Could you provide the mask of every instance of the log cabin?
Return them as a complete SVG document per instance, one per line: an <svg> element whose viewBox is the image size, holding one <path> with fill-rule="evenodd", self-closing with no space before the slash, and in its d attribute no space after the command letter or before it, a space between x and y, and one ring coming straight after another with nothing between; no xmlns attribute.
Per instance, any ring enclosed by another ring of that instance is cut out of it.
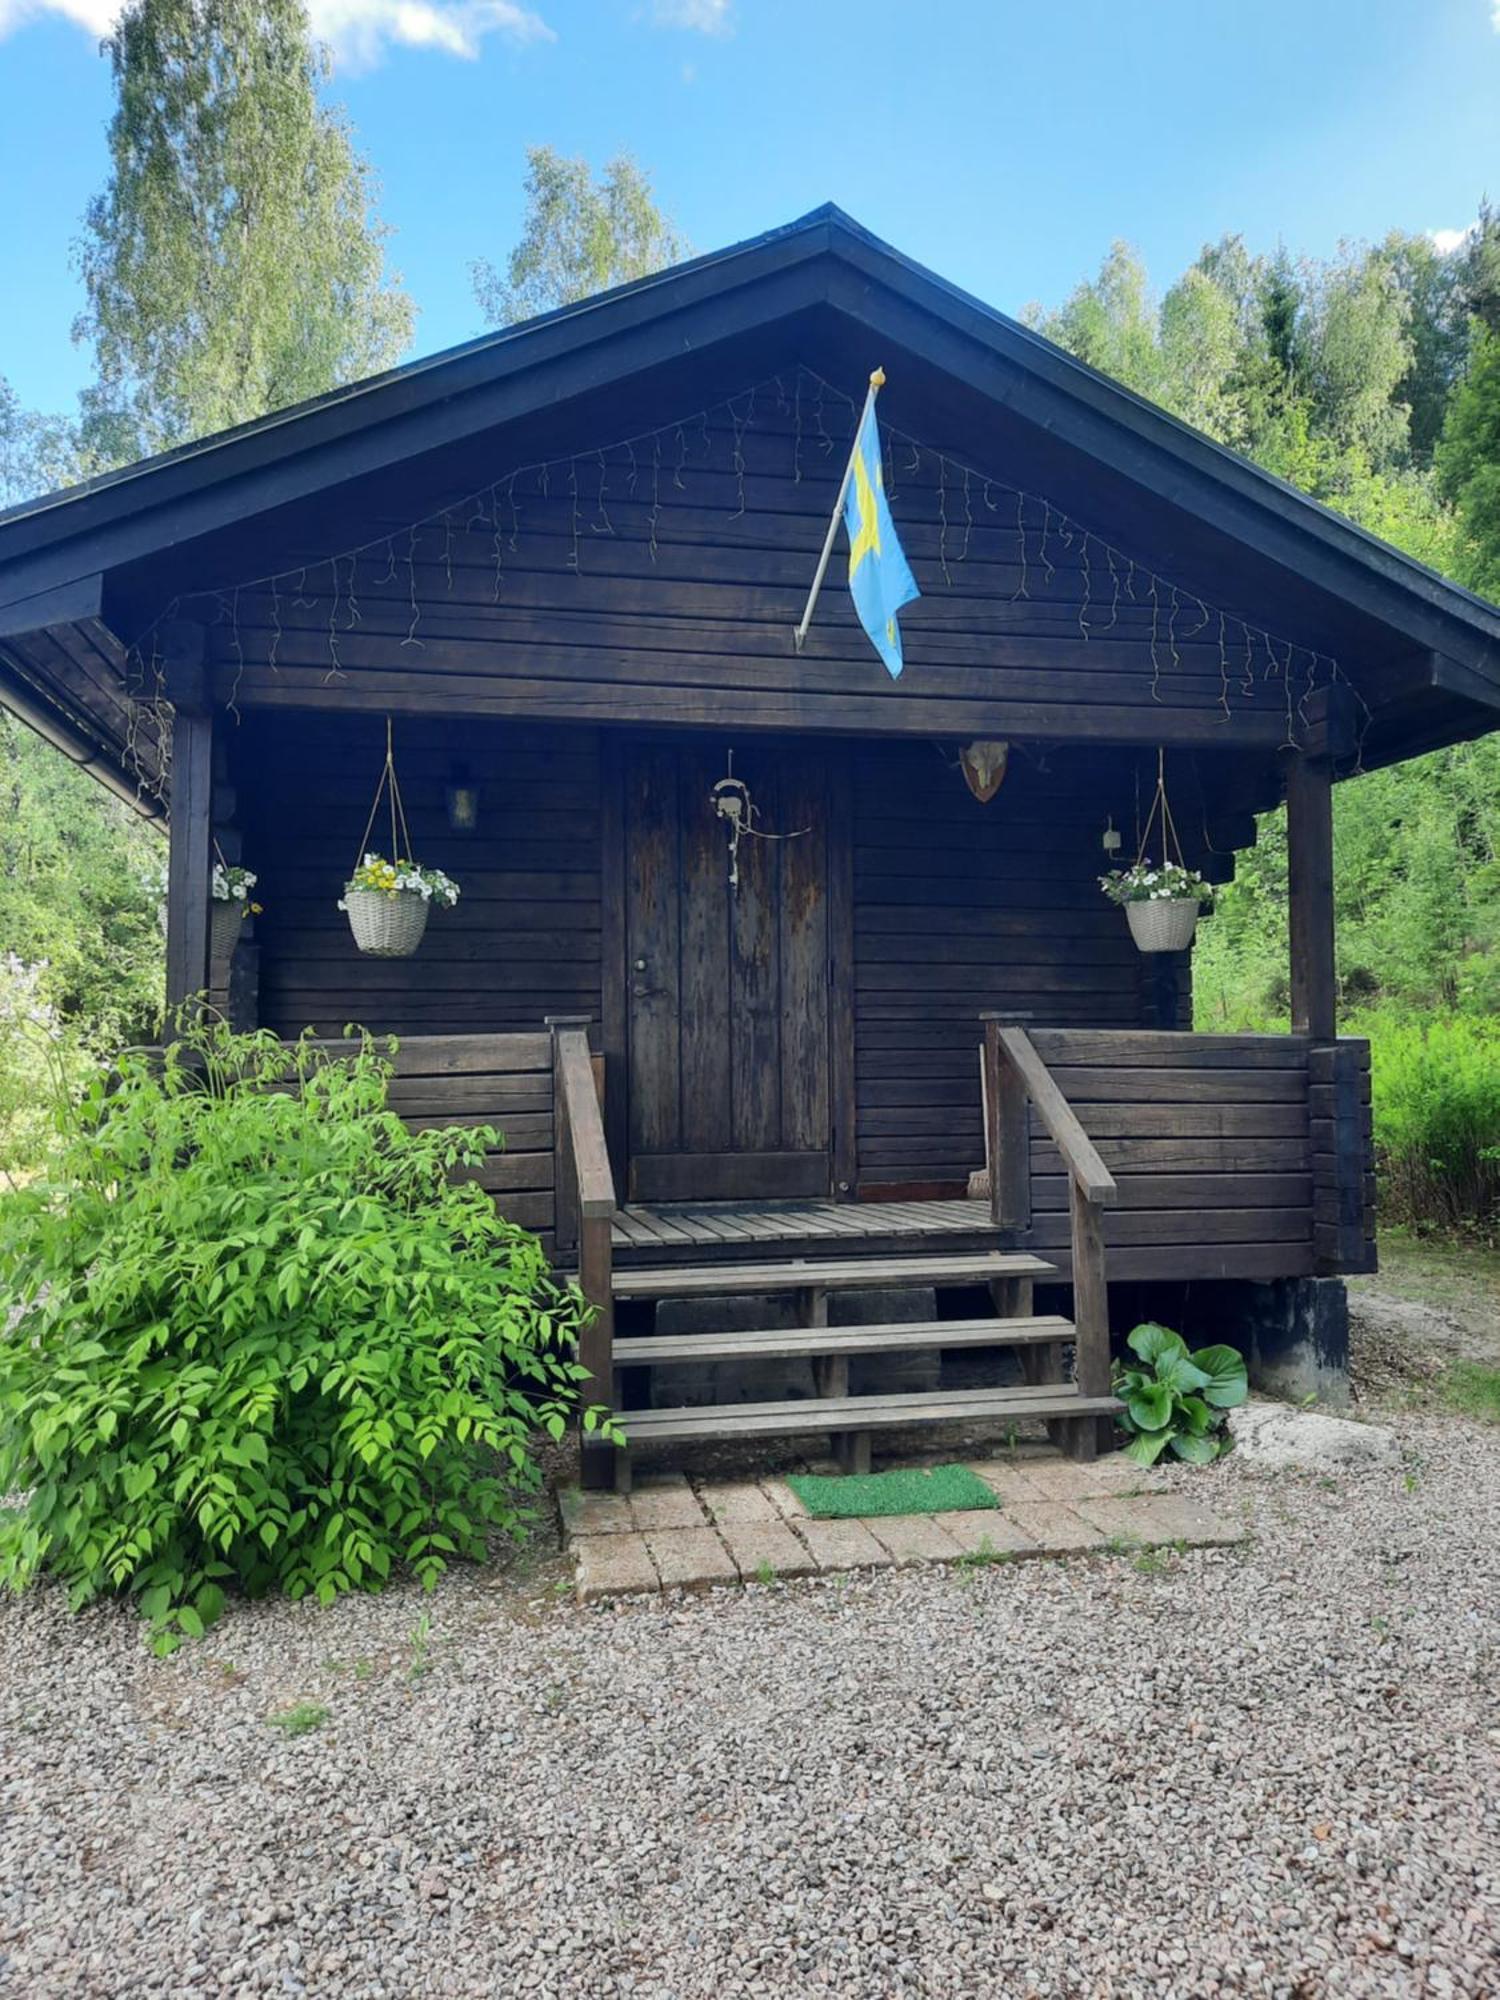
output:
<svg viewBox="0 0 1500 2000"><path fill-rule="evenodd" d="M1241 1341L1266 1379L1337 1389L1346 1275L1374 1267L1368 1047L1337 1034L1331 800L1336 781L1489 730L1500 716L1500 614L823 208L774 232L14 510L0 522L0 700L170 832L168 1001L210 990L240 1024L334 1035L349 1021L400 1039L393 1099L406 1116L501 1127L485 1183L595 1302L583 1358L635 1444L826 1432L866 1464L872 1435L940 1420L1045 1421L1076 1452L1096 1450L1110 1405L1110 1341L1143 1305ZM1142 953L1098 877L1133 853L1162 777L1186 864L1223 882L1267 807L1288 807L1290 1034L1193 1033L1191 950ZM794 642L869 374L879 365L886 493L921 594L902 614L906 670L892 679L859 627L836 560L801 648ZM339 908L391 731L413 852L462 886L409 958L361 955ZM210 945L214 853L254 869L264 911L216 961ZM968 1349L1009 1355L997 1382L896 1365ZM629 1450L588 1469L628 1482Z"/></svg>

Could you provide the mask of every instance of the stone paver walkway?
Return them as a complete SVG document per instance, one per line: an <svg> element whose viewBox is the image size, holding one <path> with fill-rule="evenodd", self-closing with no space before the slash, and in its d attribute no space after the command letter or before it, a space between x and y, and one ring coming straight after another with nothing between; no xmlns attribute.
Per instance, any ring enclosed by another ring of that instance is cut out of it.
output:
<svg viewBox="0 0 1500 2000"><path fill-rule="evenodd" d="M1041 1446L970 1464L996 1495L999 1509L841 1520L812 1519L784 1480L692 1483L681 1473L646 1475L630 1496L567 1489L559 1495L565 1538L575 1563L578 1598L582 1601L668 1589L697 1589L860 1568L927 1562L992 1561L1165 1546L1223 1546L1245 1539L1244 1530L1217 1517L1203 1502L1169 1491L1161 1474L1117 1455L1081 1465Z"/></svg>

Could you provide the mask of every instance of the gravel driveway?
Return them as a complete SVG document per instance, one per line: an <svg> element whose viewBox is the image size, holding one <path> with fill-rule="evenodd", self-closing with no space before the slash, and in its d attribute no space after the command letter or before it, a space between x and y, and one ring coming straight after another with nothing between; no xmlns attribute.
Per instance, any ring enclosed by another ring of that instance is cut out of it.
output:
<svg viewBox="0 0 1500 2000"><path fill-rule="evenodd" d="M111 1609L71 1619L54 1592L0 1606L0 1991L29 1997L176 1994L688 1996L791 1995L1497 1995L1500 1980L1500 1435L1425 1417L1402 1421L1412 1471L1266 1483L1233 1465L1177 1479L1256 1528L1250 1547L1139 1562L1127 1555L946 1572L914 1570L584 1611L557 1595L554 1562L341 1605L238 1607L198 1650L155 1664L132 1621ZM295 1737L267 1721L299 1701L327 1707L323 1724Z"/></svg>

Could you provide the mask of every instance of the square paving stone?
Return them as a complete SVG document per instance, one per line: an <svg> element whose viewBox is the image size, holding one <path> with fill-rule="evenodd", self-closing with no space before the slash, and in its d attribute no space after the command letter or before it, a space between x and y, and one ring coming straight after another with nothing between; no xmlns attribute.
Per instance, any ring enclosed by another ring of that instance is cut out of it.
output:
<svg viewBox="0 0 1500 2000"><path fill-rule="evenodd" d="M1007 1507L1006 1516L1030 1537L1037 1552L1046 1555L1061 1554L1101 1547L1106 1538L1103 1532L1071 1507L1055 1500L1031 1503L1018 1503Z"/></svg>
<svg viewBox="0 0 1500 2000"><path fill-rule="evenodd" d="M663 1588L701 1589L720 1584L733 1584L739 1581L738 1568L719 1536L709 1527L660 1530L648 1533L644 1538L660 1577Z"/></svg>
<svg viewBox="0 0 1500 2000"><path fill-rule="evenodd" d="M944 1531L955 1540L966 1554L993 1555L1017 1555L1038 1553L1035 1541L1017 1522L1012 1513L989 1510L960 1510L943 1513L935 1518Z"/></svg>
<svg viewBox="0 0 1500 2000"><path fill-rule="evenodd" d="M783 1480L766 1480L761 1489L770 1500L781 1517L799 1523L807 1518L807 1511L802 1501Z"/></svg>
<svg viewBox="0 0 1500 2000"><path fill-rule="evenodd" d="M621 1595L658 1591L658 1574L642 1536L632 1533L576 1537L572 1544L575 1566L577 1596L581 1602Z"/></svg>
<svg viewBox="0 0 1500 2000"><path fill-rule="evenodd" d="M818 1520L809 1518L798 1523L798 1531L822 1571L839 1571L862 1567L889 1567L891 1555L866 1526L855 1520Z"/></svg>
<svg viewBox="0 0 1500 2000"><path fill-rule="evenodd" d="M1118 1455L1111 1455L1092 1462L1077 1462L1061 1456L1032 1462L1025 1468L1025 1476L1041 1497L1071 1504L1083 1498L1105 1497L1159 1490L1162 1484L1160 1475Z"/></svg>
<svg viewBox="0 0 1500 2000"><path fill-rule="evenodd" d="M702 1529L706 1528L707 1518L697 1496L680 1473L658 1481L640 1483L628 1498L634 1526L643 1532Z"/></svg>
<svg viewBox="0 0 1500 2000"><path fill-rule="evenodd" d="M564 1531L570 1537L633 1532L635 1525L627 1496L607 1492L587 1491L577 1488L563 1488L557 1494Z"/></svg>
<svg viewBox="0 0 1500 2000"><path fill-rule="evenodd" d="M698 1496L714 1522L720 1526L745 1524L777 1525L783 1518L769 1494L760 1485L750 1482L741 1482L705 1486Z"/></svg>
<svg viewBox="0 0 1500 2000"><path fill-rule="evenodd" d="M1229 1545L1246 1539L1246 1530L1221 1519L1202 1503L1174 1494L1156 1494L1108 1499L1090 1499L1077 1502L1077 1511L1111 1538L1122 1537L1152 1545L1182 1542L1190 1546Z"/></svg>
<svg viewBox="0 0 1500 2000"><path fill-rule="evenodd" d="M971 1462L967 1468L987 1484L1006 1508L1014 1501L1036 1501L1046 1497L1043 1489L1031 1480L1030 1472L1033 1461L1028 1461L1024 1468L1000 1460Z"/></svg>
<svg viewBox="0 0 1500 2000"><path fill-rule="evenodd" d="M770 1522L728 1522L719 1531L745 1582L760 1581L765 1574L777 1576L798 1576L818 1573L819 1564L807 1547L785 1523L774 1520Z"/></svg>
<svg viewBox="0 0 1500 2000"><path fill-rule="evenodd" d="M962 1552L962 1545L944 1529L941 1523L943 1517L931 1515L896 1515L881 1517L869 1517L862 1523L887 1550L895 1561L902 1564L950 1560Z"/></svg>

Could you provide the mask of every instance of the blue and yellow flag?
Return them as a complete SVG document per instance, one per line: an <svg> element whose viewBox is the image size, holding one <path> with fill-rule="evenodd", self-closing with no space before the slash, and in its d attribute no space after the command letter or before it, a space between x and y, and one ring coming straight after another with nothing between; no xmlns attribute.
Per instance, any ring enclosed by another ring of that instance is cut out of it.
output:
<svg viewBox="0 0 1500 2000"><path fill-rule="evenodd" d="M900 608L920 595L896 533L884 491L881 451L873 392L867 399L854 446L845 501L845 520L849 541L849 587L860 621L893 678L903 670L902 642L896 616Z"/></svg>

